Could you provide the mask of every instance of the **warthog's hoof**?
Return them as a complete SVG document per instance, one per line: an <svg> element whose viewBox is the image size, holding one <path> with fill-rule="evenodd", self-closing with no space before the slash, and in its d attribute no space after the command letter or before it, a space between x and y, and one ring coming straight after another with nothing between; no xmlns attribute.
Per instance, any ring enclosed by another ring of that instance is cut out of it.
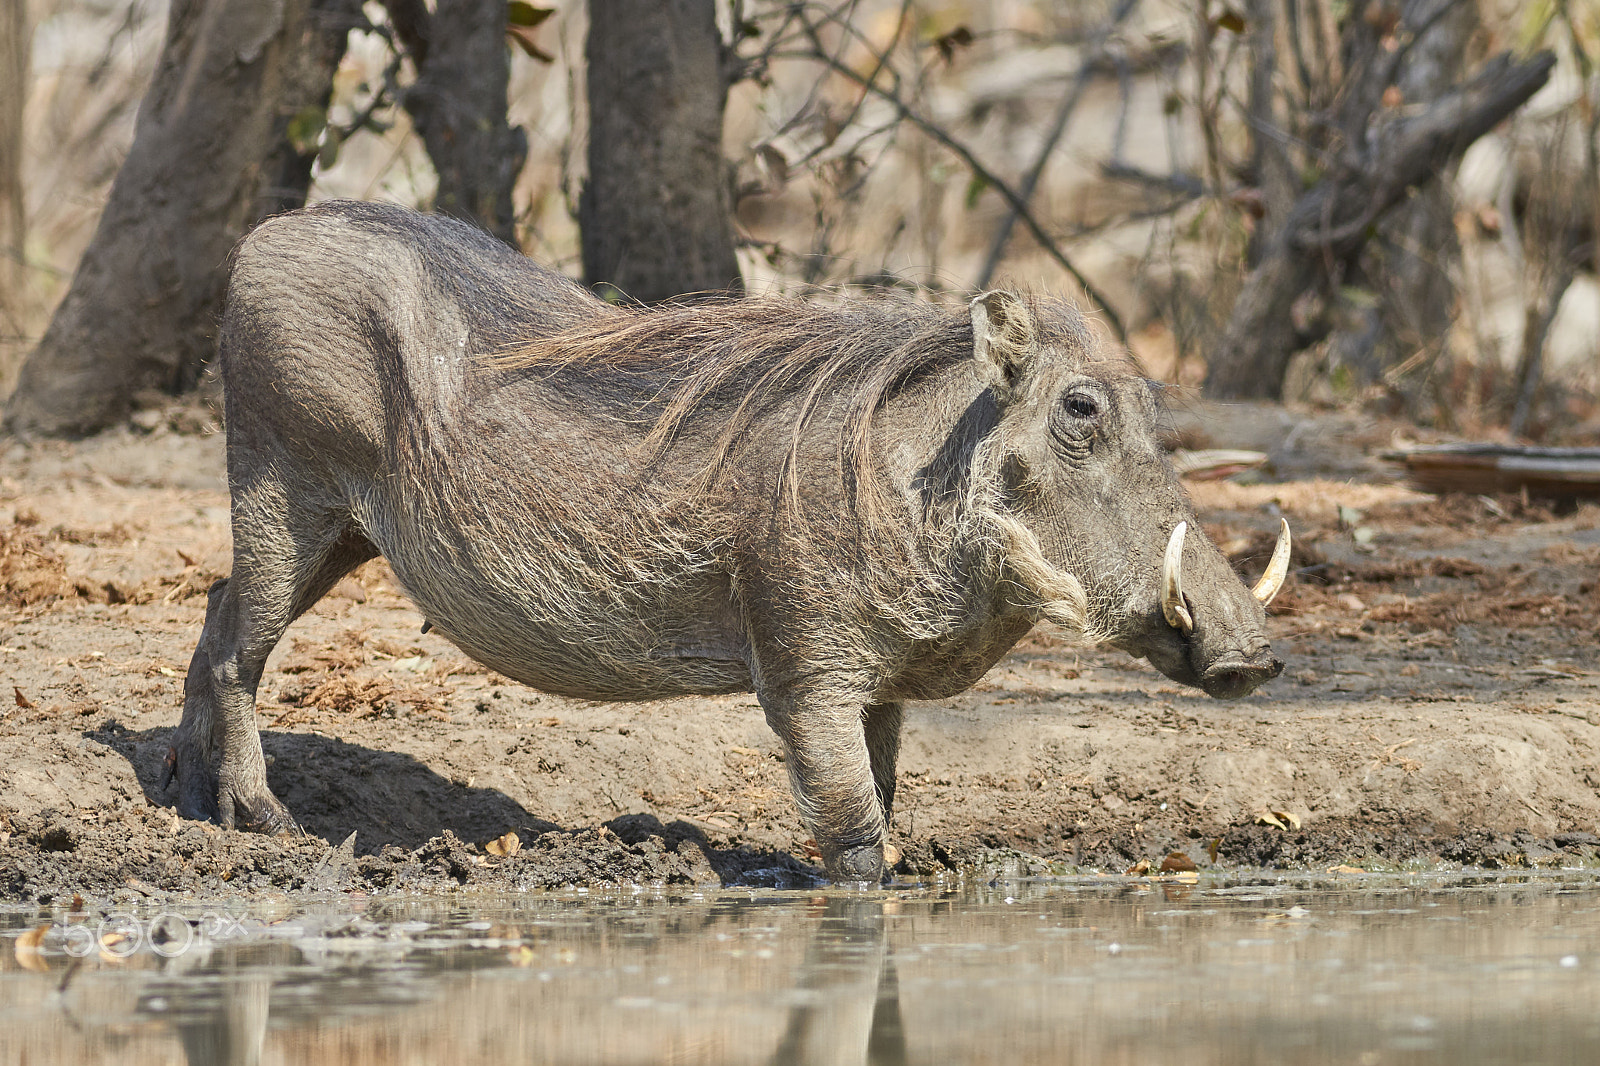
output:
<svg viewBox="0 0 1600 1066"><path fill-rule="evenodd" d="M163 789L177 784L176 808L181 817L194 821L218 822L216 777L206 762L187 746L181 744L170 749L166 757Z"/></svg>
<svg viewBox="0 0 1600 1066"><path fill-rule="evenodd" d="M861 882L878 883L882 881L886 869L885 862L884 845L879 843L845 849L824 862L829 878L836 882Z"/></svg>
<svg viewBox="0 0 1600 1066"><path fill-rule="evenodd" d="M270 792L264 790L253 795L219 793L218 808L222 816L221 822L225 827L274 836L299 835L302 831L290 813Z"/></svg>
<svg viewBox="0 0 1600 1066"><path fill-rule="evenodd" d="M169 750L166 760L163 789L177 783L176 807L179 814L186 819L216 823L225 827L277 836L297 835L303 832L287 809L264 785L253 790L237 784L219 784L218 774L191 748L180 744Z"/></svg>

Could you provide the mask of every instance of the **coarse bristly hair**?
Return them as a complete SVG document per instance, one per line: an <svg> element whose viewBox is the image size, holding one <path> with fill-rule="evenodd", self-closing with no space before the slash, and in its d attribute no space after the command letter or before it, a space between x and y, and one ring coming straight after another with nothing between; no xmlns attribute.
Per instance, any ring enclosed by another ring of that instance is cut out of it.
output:
<svg viewBox="0 0 1600 1066"><path fill-rule="evenodd" d="M705 419L719 427L698 485L710 486L734 442L759 418L781 412L793 438L784 475L790 475L801 440L823 400L843 395L846 406L837 441L841 474L857 488L856 501L871 504L871 431L873 416L889 398L925 378L973 358L974 338L968 309L940 307L889 293L830 306L781 296L607 308L571 328L502 347L485 357L490 365L506 371L532 371L594 413L650 428L643 445L654 452L668 445L680 431ZM1061 300L1029 298L1041 340L1069 357L1091 360L1093 347L1080 316Z"/></svg>
<svg viewBox="0 0 1600 1066"><path fill-rule="evenodd" d="M883 510L888 488L873 474L872 416L899 392L974 358L973 322L968 307L939 307L891 294L830 305L777 297L603 309L579 325L503 348L487 357L488 364L507 372L532 372L591 413L648 428L642 448L657 455L684 429L713 426L704 462L686 487L690 497L713 488L731 448L761 418L791 435L774 502L809 528L800 508L795 467L802 441L824 401L830 404L825 433L833 439L846 501L855 513L850 540L832 546L860 556L860 573L871 574L888 558L898 557L899 580L870 598L889 629L911 636L936 636L960 607L967 582L993 581L1003 569L1041 613L1077 637L1088 627L1086 595L1078 580L1044 560L1037 541L1004 507L1000 479L1004 443L995 432L999 407L980 408L989 414L961 419L923 477L945 501L942 521L926 510L907 524ZM1030 344L1049 347L1052 360L1101 361L1081 316L1062 300L1026 296L1029 315L1000 322L989 343L1001 358L1021 363ZM1010 394L1010 387L995 380L997 398ZM959 565L950 553L970 553Z"/></svg>

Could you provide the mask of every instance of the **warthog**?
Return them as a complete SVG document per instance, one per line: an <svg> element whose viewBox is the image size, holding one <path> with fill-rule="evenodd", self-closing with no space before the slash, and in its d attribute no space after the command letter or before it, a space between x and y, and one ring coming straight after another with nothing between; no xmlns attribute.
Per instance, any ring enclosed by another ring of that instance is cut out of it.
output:
<svg viewBox="0 0 1600 1066"><path fill-rule="evenodd" d="M356 565L380 553L430 625L479 663L546 692L600 701L754 691L784 747L794 796L833 879L880 878L904 700L948 698L970 687L1041 618L1083 642L1108 643L1148 659L1167 676L1226 699L1244 695L1282 670L1263 635L1264 609L1286 572L1287 539L1252 594L1200 530L1153 432L1157 411L1148 383L1097 350L1079 314L1058 301L994 290L956 311L886 298L821 305L773 298L648 308L615 308L465 225L394 208L345 201L273 218L238 246L221 336L234 542L233 574L212 589L171 761L183 815L279 832L295 822L268 788L253 706L264 662L288 626Z"/></svg>

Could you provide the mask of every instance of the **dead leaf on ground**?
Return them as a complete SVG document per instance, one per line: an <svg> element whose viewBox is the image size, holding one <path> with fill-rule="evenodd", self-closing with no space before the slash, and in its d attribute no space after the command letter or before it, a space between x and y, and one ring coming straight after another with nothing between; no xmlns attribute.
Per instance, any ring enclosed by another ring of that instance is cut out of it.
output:
<svg viewBox="0 0 1600 1066"><path fill-rule="evenodd" d="M1159 872L1168 873L1196 871L1198 866L1183 852L1172 852L1165 857L1159 867Z"/></svg>
<svg viewBox="0 0 1600 1066"><path fill-rule="evenodd" d="M1367 872L1364 868L1343 864L1339 864L1328 868L1327 872L1337 874L1363 874Z"/></svg>
<svg viewBox="0 0 1600 1066"><path fill-rule="evenodd" d="M1151 862L1147 859L1142 859L1125 871L1125 876L1147 876L1151 870Z"/></svg>
<svg viewBox="0 0 1600 1066"><path fill-rule="evenodd" d="M1277 810L1268 810L1257 813L1256 824L1273 826L1285 831L1298 830L1301 825L1300 819L1292 812Z"/></svg>
<svg viewBox="0 0 1600 1066"><path fill-rule="evenodd" d="M20 687L14 685L14 699L17 706L22 709L34 709L35 703L25 696Z"/></svg>
<svg viewBox="0 0 1600 1066"><path fill-rule="evenodd" d="M514 831L509 831L500 837L490 841L484 845L484 849L488 854L499 857L508 857L516 855L521 849L521 840Z"/></svg>

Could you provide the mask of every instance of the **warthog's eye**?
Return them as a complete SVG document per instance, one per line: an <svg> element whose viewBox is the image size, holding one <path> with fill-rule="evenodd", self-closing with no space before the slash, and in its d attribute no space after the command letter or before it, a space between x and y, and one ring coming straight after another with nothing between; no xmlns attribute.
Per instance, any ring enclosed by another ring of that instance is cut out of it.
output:
<svg viewBox="0 0 1600 1066"><path fill-rule="evenodd" d="M1093 397L1079 393L1070 395L1064 399L1063 406L1067 413L1077 418L1084 419L1093 419L1098 415L1100 410L1099 405Z"/></svg>
<svg viewBox="0 0 1600 1066"><path fill-rule="evenodd" d="M1092 450L1094 441L1100 430L1100 422L1104 409L1104 399L1087 388L1074 388L1062 396L1054 414L1049 421L1049 430L1066 458L1073 460L1085 459Z"/></svg>

